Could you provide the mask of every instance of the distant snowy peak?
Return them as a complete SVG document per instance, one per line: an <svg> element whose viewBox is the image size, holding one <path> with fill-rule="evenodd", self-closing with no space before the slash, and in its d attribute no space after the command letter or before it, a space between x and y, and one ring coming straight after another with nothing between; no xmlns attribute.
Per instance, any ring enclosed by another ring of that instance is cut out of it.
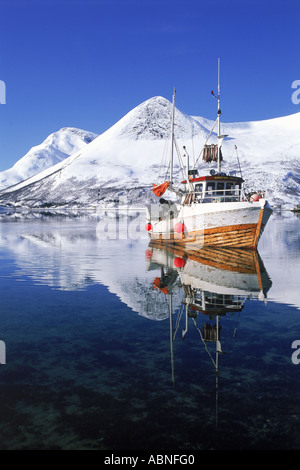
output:
<svg viewBox="0 0 300 470"><path fill-rule="evenodd" d="M131 111L126 115L116 124L113 127L114 132L118 133L119 137L125 137L134 140L144 139L147 140L154 140L165 139L169 137L171 132L172 108L172 103L168 100L160 96L156 96L145 101ZM201 124L191 117L184 114L176 108L176 117L174 127L174 133L176 138L181 138L194 135L205 134L206 131Z"/></svg>
<svg viewBox="0 0 300 470"><path fill-rule="evenodd" d="M41 145L43 147L47 146L65 153L70 155L74 153L74 149L77 148L77 150L81 149L84 145L89 143L95 139L99 135L92 132L76 128L70 127L65 127L60 129L60 130L49 135Z"/></svg>
<svg viewBox="0 0 300 470"><path fill-rule="evenodd" d="M0 190L16 184L60 162L83 148L98 136L92 132L70 127L65 127L51 134L40 144L31 148L27 154L15 163L13 167L0 173Z"/></svg>

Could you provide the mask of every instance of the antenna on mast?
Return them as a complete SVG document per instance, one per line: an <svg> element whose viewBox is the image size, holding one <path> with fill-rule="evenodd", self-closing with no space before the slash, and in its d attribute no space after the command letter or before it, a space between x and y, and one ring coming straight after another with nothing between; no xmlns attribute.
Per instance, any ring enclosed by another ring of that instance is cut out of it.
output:
<svg viewBox="0 0 300 470"><path fill-rule="evenodd" d="M220 150L222 143L223 139L221 139L220 124L221 109L220 108L220 58L218 58L218 172L221 172L221 159Z"/></svg>
<svg viewBox="0 0 300 470"><path fill-rule="evenodd" d="M173 179L173 163L174 145L174 126L175 108L175 98L176 90L174 86L173 96L172 111L172 131L171 129L172 134L171 153L170 175L170 182L172 185Z"/></svg>
<svg viewBox="0 0 300 470"><path fill-rule="evenodd" d="M221 136L220 127L220 117L221 113L220 104L220 58L218 58L218 95L216 96L212 90L211 93L214 97L218 99L218 115L217 119L218 123L218 156L217 160L218 164L218 173L222 172L221 171L221 151L220 151L222 143L224 136Z"/></svg>

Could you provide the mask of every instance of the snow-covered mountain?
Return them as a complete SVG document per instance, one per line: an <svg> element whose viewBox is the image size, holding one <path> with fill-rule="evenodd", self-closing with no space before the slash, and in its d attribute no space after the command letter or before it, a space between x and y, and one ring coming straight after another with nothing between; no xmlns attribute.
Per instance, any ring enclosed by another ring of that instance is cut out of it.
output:
<svg viewBox="0 0 300 470"><path fill-rule="evenodd" d="M98 136L97 134L79 129L66 127L50 135L40 144L31 148L27 154L15 163L13 167L0 173L0 190L18 183L60 162L71 155L80 150Z"/></svg>
<svg viewBox="0 0 300 470"><path fill-rule="evenodd" d="M167 171L170 156L171 102L161 97L153 97L132 110L108 130L63 160L20 183L5 189L0 195L0 204L5 205L40 207L50 206L81 207L96 207L114 204L119 200L143 204L156 198L150 190L153 183L161 182L159 176ZM257 122L227 123L221 125L221 132L228 135L223 142L223 171L239 170L239 163L248 190L267 190L271 204L292 207L298 204L300 192L300 112L289 116ZM191 165L196 161L211 130L212 122L202 117L189 116L176 109L175 116L175 136L180 155L184 155L183 146L187 148ZM198 169L206 174L216 164L207 164L198 159ZM183 175L178 164L175 164L175 179L181 180ZM210 142L216 142L216 135L213 131Z"/></svg>

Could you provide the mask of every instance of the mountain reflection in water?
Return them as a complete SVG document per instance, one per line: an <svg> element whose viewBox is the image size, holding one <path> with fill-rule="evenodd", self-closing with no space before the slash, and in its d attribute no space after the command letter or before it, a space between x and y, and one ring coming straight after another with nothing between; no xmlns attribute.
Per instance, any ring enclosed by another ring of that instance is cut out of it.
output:
<svg viewBox="0 0 300 470"><path fill-rule="evenodd" d="M150 246L148 238L101 240L97 235L97 220L44 217L40 220L2 220L0 227L1 340L6 344L6 364L0 364L0 449L24 449L39 448L123 450L154 449L176 450L231 449L295 449L300 447L297 430L300 426L299 369L291 362L291 343L300 337L299 297L296 281L300 257L298 220L271 220L262 244L262 254L255 251L206 248L196 253Z"/></svg>

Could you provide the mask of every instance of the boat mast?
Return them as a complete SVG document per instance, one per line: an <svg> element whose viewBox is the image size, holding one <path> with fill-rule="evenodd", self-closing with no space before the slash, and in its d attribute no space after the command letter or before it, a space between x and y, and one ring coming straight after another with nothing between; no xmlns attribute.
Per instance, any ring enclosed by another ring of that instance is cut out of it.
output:
<svg viewBox="0 0 300 470"><path fill-rule="evenodd" d="M176 91L174 87L173 97L172 116L172 137L171 150L171 154L170 173L170 183L174 182L173 181L173 164L174 146L174 125L175 107L175 95Z"/></svg>
<svg viewBox="0 0 300 470"><path fill-rule="evenodd" d="M220 123L221 110L220 107L220 59L218 58L218 102L218 173L222 172L221 171L221 159L220 150L222 142L221 140Z"/></svg>

